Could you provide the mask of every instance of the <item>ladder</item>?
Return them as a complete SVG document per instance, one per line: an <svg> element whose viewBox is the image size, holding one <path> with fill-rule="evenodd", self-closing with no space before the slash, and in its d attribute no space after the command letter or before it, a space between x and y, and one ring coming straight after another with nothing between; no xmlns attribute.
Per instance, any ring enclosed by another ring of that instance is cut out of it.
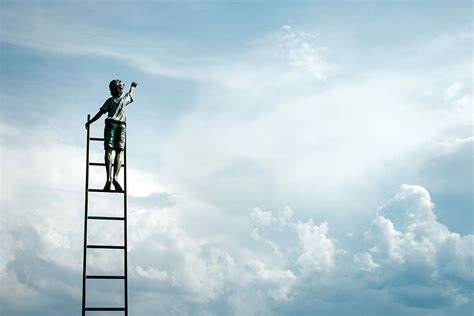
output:
<svg viewBox="0 0 474 316"><path fill-rule="evenodd" d="M84 232L83 255L83 273L82 296L82 315L85 316L87 311L123 311L125 316L128 316L128 289L127 266L127 175L126 152L126 141L123 156L123 164L122 164L124 176L123 191L106 191L99 189L89 188L89 166L105 166L105 163L89 162L89 149L90 141L104 141L103 138L90 137L90 126L87 130L86 169L85 196L85 211ZM121 307L89 307L86 303L87 279L99 279L103 280L118 279L124 281L124 305ZM87 274L87 249L114 249L123 251L124 275L93 275ZM87 236L88 230L88 220L109 221L123 221L124 231L124 236L123 245L106 245L88 244L88 240ZM123 194L123 217L111 216L89 216L88 212L89 206L89 192ZM87 122L90 122L90 113L87 117Z"/></svg>

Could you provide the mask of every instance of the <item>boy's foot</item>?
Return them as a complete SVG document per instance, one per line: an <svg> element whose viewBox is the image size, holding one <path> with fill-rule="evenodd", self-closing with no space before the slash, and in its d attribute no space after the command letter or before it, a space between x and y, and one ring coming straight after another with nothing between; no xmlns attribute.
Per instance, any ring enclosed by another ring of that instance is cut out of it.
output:
<svg viewBox="0 0 474 316"><path fill-rule="evenodd" d="M111 182L109 181L107 181L103 189L105 191L110 191L111 187Z"/></svg>
<svg viewBox="0 0 474 316"><path fill-rule="evenodd" d="M123 190L119 183L117 182L119 181L113 180L113 184L115 188L116 191L123 192Z"/></svg>

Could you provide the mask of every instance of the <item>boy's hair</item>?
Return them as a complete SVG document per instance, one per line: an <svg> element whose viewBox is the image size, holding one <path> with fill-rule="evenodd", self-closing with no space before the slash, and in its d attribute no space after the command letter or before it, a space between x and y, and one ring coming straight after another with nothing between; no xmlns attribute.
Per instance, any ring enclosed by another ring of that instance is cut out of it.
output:
<svg viewBox="0 0 474 316"><path fill-rule="evenodd" d="M117 97L120 96L123 88L123 83L118 79L113 79L109 84L109 88L110 92L113 97Z"/></svg>

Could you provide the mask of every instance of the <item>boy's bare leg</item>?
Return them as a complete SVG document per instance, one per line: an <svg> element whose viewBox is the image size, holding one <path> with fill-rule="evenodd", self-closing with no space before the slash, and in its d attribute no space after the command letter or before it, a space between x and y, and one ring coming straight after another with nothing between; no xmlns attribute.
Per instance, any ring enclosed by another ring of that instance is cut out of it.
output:
<svg viewBox="0 0 474 316"><path fill-rule="evenodd" d="M123 191L119 183L118 182L118 178L122 164L123 150L115 150L114 172L113 182L114 186L117 191Z"/></svg>
<svg viewBox="0 0 474 316"><path fill-rule="evenodd" d="M104 190L110 190L110 188L112 180L112 163L113 159L112 158L112 154L113 154L111 149L106 149L105 152L104 160L105 160L107 180L105 186L104 185Z"/></svg>

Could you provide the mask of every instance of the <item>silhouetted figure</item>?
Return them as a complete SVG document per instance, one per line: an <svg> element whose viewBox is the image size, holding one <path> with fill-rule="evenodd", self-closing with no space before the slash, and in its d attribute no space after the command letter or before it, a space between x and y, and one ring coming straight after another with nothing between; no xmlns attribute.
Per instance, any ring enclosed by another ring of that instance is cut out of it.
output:
<svg viewBox="0 0 474 316"><path fill-rule="evenodd" d="M105 163L106 167L107 178L104 190L109 191L112 183L117 191L123 191L118 181L118 177L122 163L122 159L125 142L126 125L125 120L125 107L133 101L132 95L137 85L136 81L132 81L129 91L123 96L124 83L118 79L110 81L109 87L112 97L106 100L98 112L90 121L85 124L86 130L94 122L100 118L104 114L108 114L105 121L104 136ZM112 163L114 161L114 171L112 174ZM112 158L115 151L115 159Z"/></svg>

